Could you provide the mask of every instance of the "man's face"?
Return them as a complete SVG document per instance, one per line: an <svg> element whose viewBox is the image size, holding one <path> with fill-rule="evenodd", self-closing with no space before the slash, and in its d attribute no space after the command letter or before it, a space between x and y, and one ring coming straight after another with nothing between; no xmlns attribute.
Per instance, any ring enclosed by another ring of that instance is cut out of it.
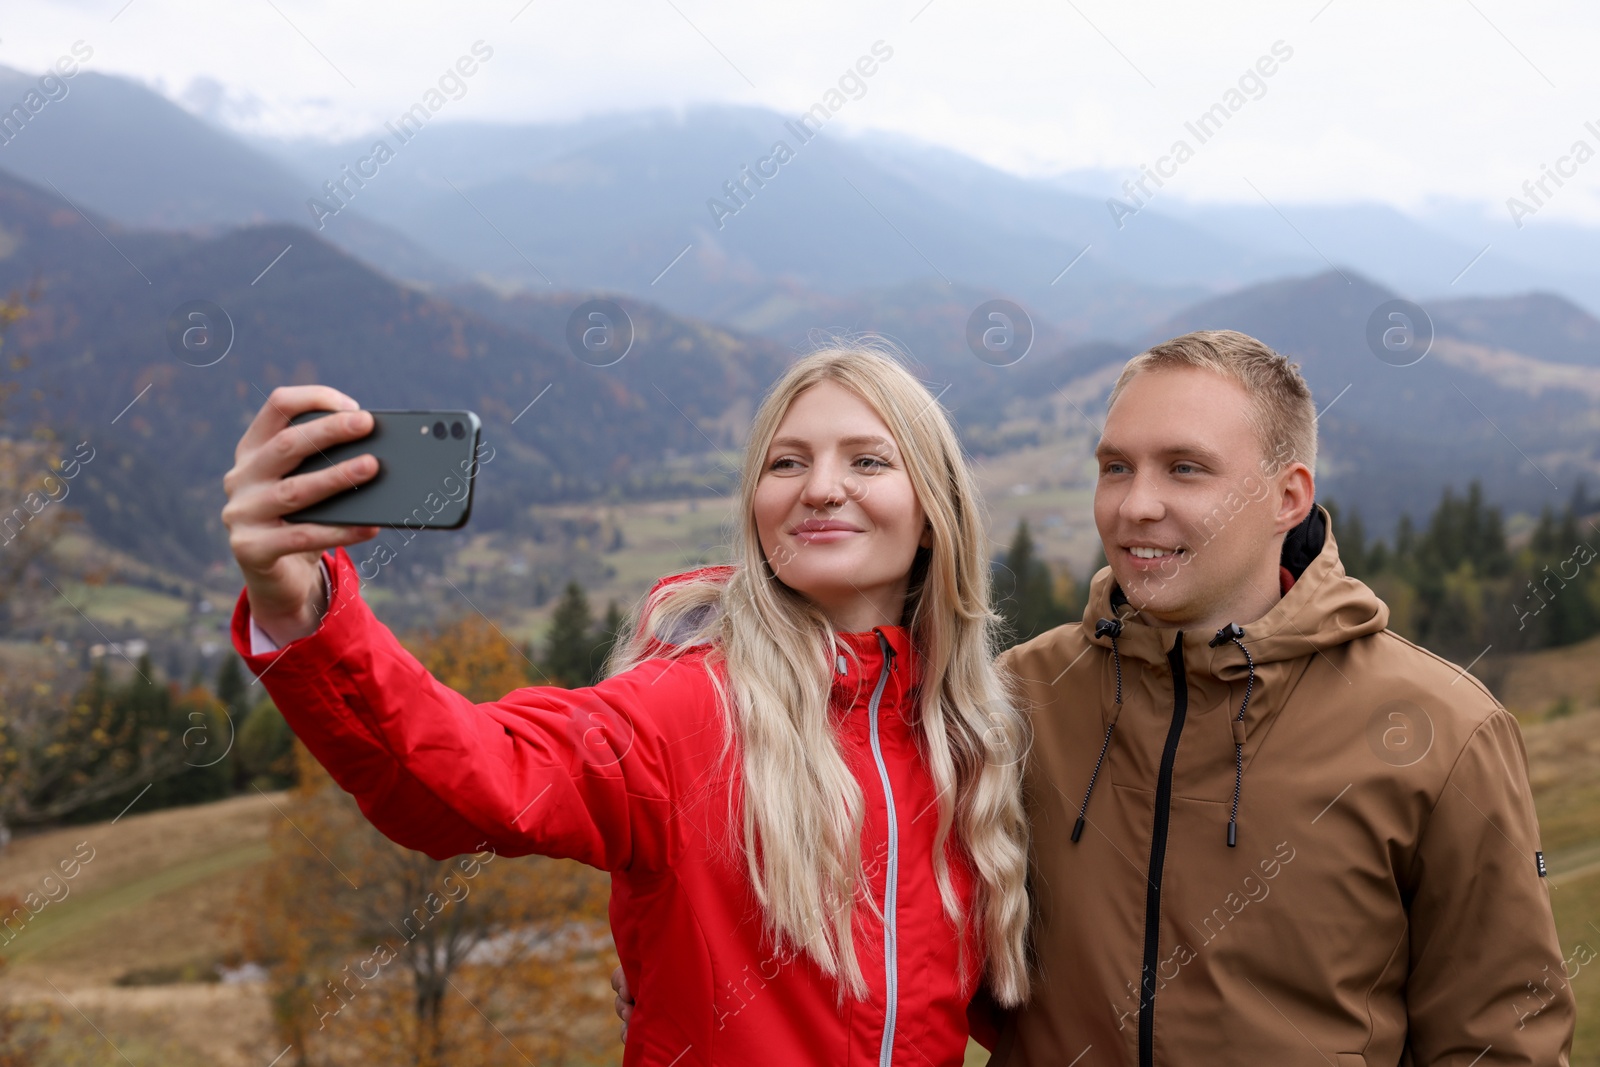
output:
<svg viewBox="0 0 1600 1067"><path fill-rule="evenodd" d="M1247 622L1259 617L1278 599L1278 564L1282 535L1304 518L1311 505L1311 475L1302 463L1289 464L1287 442L1266 447L1248 420L1251 398L1242 386L1209 370L1184 367L1144 371L1131 379L1110 410L1096 454L1099 466L1094 502L1095 519L1109 565L1125 595L1153 624L1191 628L1217 620Z"/></svg>

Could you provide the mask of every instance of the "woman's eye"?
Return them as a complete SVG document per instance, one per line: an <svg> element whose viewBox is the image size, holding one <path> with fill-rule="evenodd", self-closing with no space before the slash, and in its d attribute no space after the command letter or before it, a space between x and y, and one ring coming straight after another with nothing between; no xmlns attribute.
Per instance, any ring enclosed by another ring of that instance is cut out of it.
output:
<svg viewBox="0 0 1600 1067"><path fill-rule="evenodd" d="M859 459L857 463L866 463L874 465L877 468L886 468L890 465L886 460L873 456L866 456Z"/></svg>
<svg viewBox="0 0 1600 1067"><path fill-rule="evenodd" d="M792 458L785 457L773 461L768 468L770 470L776 470L783 469L785 464L791 464L795 462Z"/></svg>

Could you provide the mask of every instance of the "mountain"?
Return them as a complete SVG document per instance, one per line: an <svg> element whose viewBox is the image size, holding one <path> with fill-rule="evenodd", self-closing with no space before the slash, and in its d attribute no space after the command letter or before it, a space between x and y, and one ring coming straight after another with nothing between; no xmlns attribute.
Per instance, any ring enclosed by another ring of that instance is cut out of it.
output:
<svg viewBox="0 0 1600 1067"><path fill-rule="evenodd" d="M24 352L30 360L17 382L43 401L29 414L65 442L87 441L98 451L93 472L127 469L132 481L115 506L86 509L96 533L153 560L179 564L226 552L220 525L221 481L240 435L275 385L318 382L340 388L370 408L467 407L479 412L497 458L484 471L473 516L476 529L515 525L532 502L591 498L607 492L637 495L699 493L702 475L672 466L672 457L737 446L743 427L737 416L793 356L779 345L680 320L635 301L619 301L634 325L634 346L620 363L602 368L579 359L564 344L565 319L587 296L579 293L522 330L401 285L303 229L279 225L247 227L214 237L123 229L108 220L85 218L49 192L0 173L0 292L25 295L30 310L7 338L7 353ZM191 300L210 300L230 318L235 336L226 356L209 366L179 358L168 342L169 324L176 310Z"/></svg>
<svg viewBox="0 0 1600 1067"><path fill-rule="evenodd" d="M321 193L320 182L305 179L231 134L201 120L155 92L129 79L85 71L64 82L68 95L49 104L0 147L0 168L45 188L55 187L81 209L113 219L126 226L213 232L232 226L270 222L309 223L306 199ZM327 238L351 253L398 276L430 281L452 281L465 277L397 231L350 211L327 227ZM0 99L19 99L38 79L0 66Z"/></svg>
<svg viewBox="0 0 1600 1067"><path fill-rule="evenodd" d="M1218 292L1312 268L1317 261L1308 250L1238 240L1238 236L1201 226L1159 210L1140 211L1117 225L1104 196L1086 196L1054 183L1009 174L954 151L900 135L875 132L850 138L849 147L878 167L942 202L945 211L958 211L987 222L990 231L1042 232L1066 243L1076 251L1091 247L1079 266L1096 265L1120 278L1136 279L1143 284Z"/></svg>
<svg viewBox="0 0 1600 1067"><path fill-rule="evenodd" d="M1421 297L1437 332L1427 357L1405 368L1381 361L1366 345L1368 323L1383 302L1407 293L1390 275L1418 276L1473 249L1400 214L1358 205L1290 213L1321 250L1349 253L1332 272L1272 209L1185 213L1162 201L1115 226L1102 199L1065 183L1020 179L950 152L884 136L802 135L781 114L737 107L638 113L540 125L437 124L418 131L317 230L305 202L374 147L371 138L331 145L247 143L130 82L86 72L0 149L0 291L32 295L7 345L33 358L21 382L40 396L36 420L62 438L106 443L90 523L117 544L176 559L222 554L219 483L241 431L275 383L326 381L373 407L464 406L478 410L502 460L485 473L475 527L515 526L533 502L717 490L704 454L737 447L756 402L785 365L823 337L867 331L897 340L978 455L1054 440L1108 389L1119 363L1148 342L1202 326L1245 329L1302 362L1322 409L1324 490L1361 506L1379 529L1450 483L1482 478L1492 500L1535 508L1598 467L1589 414L1600 399L1599 320L1553 287L1476 296ZM607 293L631 321L635 346L614 366L591 365L568 347L568 325L580 304ZM181 304L202 298L224 308L237 335L227 358L194 367L169 348L168 323ZM1020 304L1033 324L1033 347L1018 361L979 358L968 342L975 311L996 298ZM748 176L781 140L790 151L759 183ZM1466 273L1470 284L1496 280L1492 253Z"/></svg>
<svg viewBox="0 0 1600 1067"><path fill-rule="evenodd" d="M1072 172L1042 180L1011 175L953 151L890 133L800 129L793 116L756 108L712 106L591 116L571 122L503 125L438 121L402 140L388 129L338 143L247 141L130 80L84 71L66 83L69 90L0 147L0 167L129 226L216 232L229 226L275 222L312 226L329 241L393 276L428 285L483 281L500 288L622 292L680 313L749 329L791 307L798 316L930 281L1011 299L1075 338L1133 340L1195 300L1337 263L1424 304L1544 290L1600 311L1600 231L1539 214L1520 225L1478 206L1428 205L1406 213L1377 203L1267 204L1241 186L1239 203L1189 203L1170 189L1128 218L1113 220L1106 199L1126 196L1117 170ZM364 180L349 177L381 137L393 153ZM20 97L32 78L0 67L0 91ZM773 163L780 140L789 154Z"/></svg>
<svg viewBox="0 0 1600 1067"><path fill-rule="evenodd" d="M989 356L993 363L980 359L967 344L967 323L973 309L993 295L962 286L923 281L841 297L790 300L775 294L763 309L771 318L744 324L754 333L782 340L782 350L804 353L828 343L870 333L897 345L908 366L952 414L970 454L985 455L1038 439L1031 429L1020 437L1002 428L1020 398L1054 397L1059 386L1131 355L1125 344L1076 341L1043 320L1037 321L1031 347L1013 363L1008 356ZM503 296L477 286L440 290L440 296L512 327L558 337L571 307L570 301L533 292ZM771 364L755 369L741 356L740 360L686 364L675 355L681 380L669 387L681 392L687 382L719 384L720 393L698 399L706 412L737 406L746 417L777 374ZM674 318L670 330L707 330L711 327ZM679 339L662 337L662 346L676 352L693 351Z"/></svg>
<svg viewBox="0 0 1600 1067"><path fill-rule="evenodd" d="M404 145L380 177L359 192L361 208L476 275L508 286L604 289L650 299L685 314L743 322L772 299L822 306L830 298L928 280L993 292L1030 306L1039 317L1071 325L1088 336L1125 336L1232 280L1267 277L1274 264L1185 226L1153 219L1143 232L1114 240L1100 235L1109 218L1100 203L1030 189L991 171L992 190L976 200L831 132L802 130L782 115L760 109L704 107L540 126L456 125L423 131ZM279 155L308 179L372 151L372 137L335 145L279 144Z"/></svg>
<svg viewBox="0 0 1600 1067"><path fill-rule="evenodd" d="M1550 293L1536 292L1505 297L1429 302L1426 307L1439 330L1467 341L1513 351L1537 353L1541 359L1600 369L1600 320L1565 298Z"/></svg>
<svg viewBox="0 0 1600 1067"><path fill-rule="evenodd" d="M1293 272L1320 270L1332 264L1348 267L1428 307L1468 296L1500 296L1536 290L1558 293L1600 313L1600 229L1536 218L1518 230L1503 213L1487 217L1480 206L1424 211L1414 215L1377 203L1269 204L1259 201L1235 203L1196 203L1175 199L1158 203L1161 209L1212 235L1224 235L1267 256L1293 257L1310 265ZM1241 195L1256 196L1245 187Z"/></svg>

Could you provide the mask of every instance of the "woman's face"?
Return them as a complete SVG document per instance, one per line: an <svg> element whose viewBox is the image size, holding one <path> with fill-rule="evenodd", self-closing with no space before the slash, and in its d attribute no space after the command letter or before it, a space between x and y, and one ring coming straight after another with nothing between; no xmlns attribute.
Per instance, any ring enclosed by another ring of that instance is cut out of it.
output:
<svg viewBox="0 0 1600 1067"><path fill-rule="evenodd" d="M754 493L754 516L764 556L780 580L821 607L840 632L865 632L874 626L900 623L913 558L919 545L931 545L931 532L889 429L873 408L857 395L835 382L824 381L806 389L793 400L768 447Z"/></svg>

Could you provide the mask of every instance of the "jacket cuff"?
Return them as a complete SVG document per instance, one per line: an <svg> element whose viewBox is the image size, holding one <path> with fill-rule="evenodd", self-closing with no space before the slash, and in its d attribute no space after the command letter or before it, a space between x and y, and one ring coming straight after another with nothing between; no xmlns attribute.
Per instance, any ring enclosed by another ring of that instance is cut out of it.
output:
<svg viewBox="0 0 1600 1067"><path fill-rule="evenodd" d="M316 672L327 667L337 658L342 636L349 632L355 610L368 611L360 595L360 579L343 546L334 550L331 568L327 552L318 560L329 607L312 633L280 647L251 617L247 592L242 589L236 602L230 629L233 646L251 672L258 677L277 664L280 659L287 661L276 669Z"/></svg>

